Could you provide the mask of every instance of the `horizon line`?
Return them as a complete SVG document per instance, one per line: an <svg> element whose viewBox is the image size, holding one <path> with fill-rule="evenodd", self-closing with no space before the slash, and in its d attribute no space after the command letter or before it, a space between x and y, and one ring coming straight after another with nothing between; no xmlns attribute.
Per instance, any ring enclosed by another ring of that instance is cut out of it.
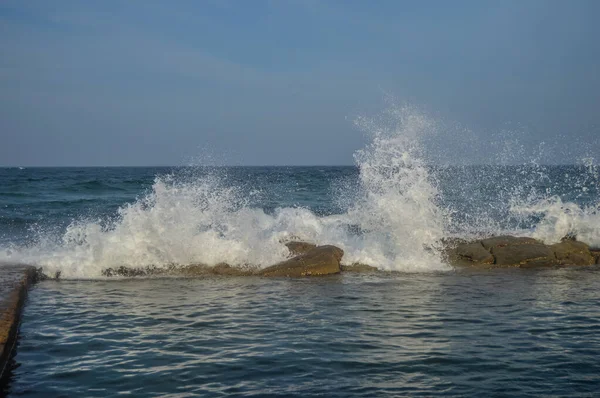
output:
<svg viewBox="0 0 600 398"><path fill-rule="evenodd" d="M14 165L12 166L0 165L0 169L20 168L25 169L29 168L34 169L67 168L183 168L206 167L211 167L215 168L224 167L245 167L249 168L253 167L257 168L262 167L326 167L330 168L339 167L360 167L354 164L326 165L286 165L268 164L266 165L87 165L83 166L79 165L40 166ZM530 163L500 164L489 163L469 164L435 164L426 164L426 166L443 166L462 167L485 166L521 166L530 165ZM558 163L554 164L540 164L536 166L584 166L586 165L575 163Z"/></svg>

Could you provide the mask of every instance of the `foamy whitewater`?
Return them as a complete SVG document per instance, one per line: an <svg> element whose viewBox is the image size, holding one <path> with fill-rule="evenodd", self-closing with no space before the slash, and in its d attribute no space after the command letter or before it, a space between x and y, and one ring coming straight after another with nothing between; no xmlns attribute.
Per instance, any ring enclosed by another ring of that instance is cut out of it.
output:
<svg viewBox="0 0 600 398"><path fill-rule="evenodd" d="M115 216L95 218L77 216L61 231L45 228L34 228L34 237L27 242L7 242L0 249L0 263L23 263L36 265L49 274L60 272L62 278L99 278L103 269L121 266L132 267L227 263L236 266L265 267L285 259L290 254L282 242L292 239L339 246L345 251L343 262L374 265L384 270L418 272L451 270L439 254L443 238L453 236L472 237L507 233L532 236L548 243L553 243L570 234L593 246L600 247L600 216L598 194L598 169L593 159L586 158L578 175L559 177L572 182L563 187L563 194L557 193L544 167L531 164L507 171L516 175L518 182L496 176L490 183L489 197L476 197L484 191L483 185L473 186L473 181L484 181L492 172L484 168L478 169L476 178L467 174L462 182L451 180L453 169L435 167L424 143L436 133L436 122L411 107L392 108L376 118L359 118L356 124L369 135L370 143L354 155L359 176L352 182L336 181L334 185L342 211L324 215L302 206L280 207L268 212L256 204L265 193L257 189L248 190L227 183L219 171L197 173L174 173L156 176L150 192L131 203L120 206ZM449 189L441 189L448 181L453 181Z"/></svg>

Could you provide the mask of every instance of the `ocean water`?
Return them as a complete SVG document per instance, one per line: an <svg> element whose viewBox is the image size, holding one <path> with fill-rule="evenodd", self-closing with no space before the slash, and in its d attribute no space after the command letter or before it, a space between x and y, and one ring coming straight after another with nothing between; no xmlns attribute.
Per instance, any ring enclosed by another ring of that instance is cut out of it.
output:
<svg viewBox="0 0 600 398"><path fill-rule="evenodd" d="M403 273L387 275L345 275L308 279L234 278L43 282L32 290L23 320L20 342L9 396L53 397L164 396L295 396L357 397L370 396L598 396L600 381L600 271L582 270L503 270L480 273Z"/></svg>
<svg viewBox="0 0 600 398"><path fill-rule="evenodd" d="M424 116L407 109L392 112L397 122L382 126L381 120L361 119L356 123L370 133L370 144L355 153L355 165L335 167L224 167L104 168L0 168L0 264L29 263L61 279L42 281L32 290L24 313L19 346L10 380L3 393L12 396L248 396L595 396L600 389L600 305L600 273L597 267L575 269L466 271L453 269L440 254L445 239L510 234L534 237L551 244L569 235L600 249L600 170L593 158L585 155L574 165L543 165L533 153L529 161L459 166L442 164L427 145L433 124ZM378 267L382 273L305 279L223 278L192 279L164 278L103 278L103 268L227 263L242 267L266 267L290 255L281 242L291 238L342 247L344 264L363 263Z"/></svg>

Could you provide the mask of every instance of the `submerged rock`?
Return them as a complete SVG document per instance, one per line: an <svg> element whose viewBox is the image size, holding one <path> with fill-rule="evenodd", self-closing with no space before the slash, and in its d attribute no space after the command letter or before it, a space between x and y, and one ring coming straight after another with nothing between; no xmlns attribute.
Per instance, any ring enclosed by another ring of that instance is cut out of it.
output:
<svg viewBox="0 0 600 398"><path fill-rule="evenodd" d="M293 277L318 276L336 274L341 271L340 261L344 254L343 250L334 246L328 245L326 246L319 246L297 256L264 269L257 272L258 275L272 277Z"/></svg>

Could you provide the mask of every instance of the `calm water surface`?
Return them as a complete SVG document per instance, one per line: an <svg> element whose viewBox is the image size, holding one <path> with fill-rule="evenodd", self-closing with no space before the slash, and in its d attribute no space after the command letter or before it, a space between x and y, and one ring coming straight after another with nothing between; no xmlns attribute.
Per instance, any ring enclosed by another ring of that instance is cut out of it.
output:
<svg viewBox="0 0 600 398"><path fill-rule="evenodd" d="M33 289L24 315L19 348L9 396L45 397L62 396L219 396L325 396L330 397L381 396L599 396L600 383L600 272L596 269L532 271L511 270L477 273L458 272L419 274L344 275L301 280L250 278L116 280L106 281L45 281Z"/></svg>

